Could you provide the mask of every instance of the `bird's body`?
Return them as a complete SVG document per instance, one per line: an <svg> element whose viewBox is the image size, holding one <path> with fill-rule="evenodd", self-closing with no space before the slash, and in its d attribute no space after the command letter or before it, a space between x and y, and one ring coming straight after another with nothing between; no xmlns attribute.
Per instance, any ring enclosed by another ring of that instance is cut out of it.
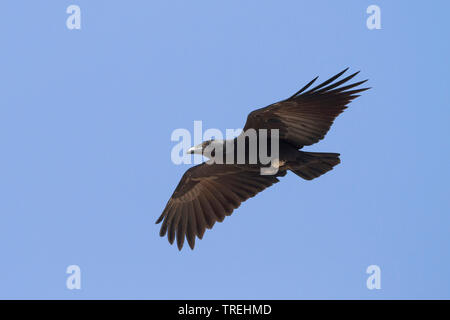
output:
<svg viewBox="0 0 450 320"><path fill-rule="evenodd" d="M254 111L250 113L241 135L233 140L205 141L201 145L191 148L188 152L201 154L209 158L210 160L187 170L173 193L157 223L163 221L160 236L168 235L169 242L173 243L176 237L178 247L181 251L185 237L193 250L195 243L195 237L202 238L206 228L211 229L216 221L221 222L246 200L275 183L290 170L306 180L311 180L327 172L340 162L338 153L321 153L299 151L304 147L315 143L322 139L328 131L336 117L345 109L347 104L367 88L350 90L366 81L340 86L358 74L354 74L334 83L347 69L346 69L318 86L306 91L317 78L313 80L290 98ZM267 161L270 153L270 162Z"/></svg>

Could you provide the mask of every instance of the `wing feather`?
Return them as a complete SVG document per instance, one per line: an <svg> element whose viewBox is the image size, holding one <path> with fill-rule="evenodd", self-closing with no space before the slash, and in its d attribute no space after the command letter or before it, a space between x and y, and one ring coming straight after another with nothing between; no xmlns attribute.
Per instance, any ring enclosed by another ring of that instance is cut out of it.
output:
<svg viewBox="0 0 450 320"><path fill-rule="evenodd" d="M192 249L195 245L195 237L202 238L206 229L211 229L216 222L221 222L245 201L278 181L275 176L262 176L255 166L219 164L208 164L204 163L187 170L156 223L162 222L160 233L161 237L167 235L169 241L172 245L176 238L178 250L182 249L185 238ZM286 173L280 172L279 177Z"/></svg>
<svg viewBox="0 0 450 320"><path fill-rule="evenodd" d="M305 92L317 78L314 79L294 95L287 99L263 108L252 111L248 116L247 121L243 130L243 135L247 129L278 129L281 139L298 148L314 144L323 139L333 123L336 117L346 109L348 104L354 99L358 97L357 93L362 92L370 88L365 88L350 90L359 86L366 82L366 80L344 85L360 72L356 72L340 80L335 82L340 77L349 69L347 68L329 79Z"/></svg>

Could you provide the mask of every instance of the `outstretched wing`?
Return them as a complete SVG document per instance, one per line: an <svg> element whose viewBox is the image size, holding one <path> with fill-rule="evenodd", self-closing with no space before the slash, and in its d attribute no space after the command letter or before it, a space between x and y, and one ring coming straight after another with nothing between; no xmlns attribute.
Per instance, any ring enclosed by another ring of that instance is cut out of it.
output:
<svg viewBox="0 0 450 320"><path fill-rule="evenodd" d="M370 89L366 88L350 90L368 81L362 81L342 86L359 73L359 71L341 80L334 82L349 69L347 68L323 83L307 91L306 91L317 79L317 77L310 82L294 95L287 99L254 111L249 114L243 132L249 129L279 129L279 137L298 148L316 143L323 138L329 130L334 120L347 106L354 99L360 96L357 93Z"/></svg>
<svg viewBox="0 0 450 320"><path fill-rule="evenodd" d="M168 235L168 240L172 244L176 236L178 247L180 251L186 237L190 247L194 249L196 235L201 240L206 229L211 229L216 222L222 222L226 216L230 216L234 209L238 208L242 202L254 196L266 188L279 181L275 175L260 175L259 168L253 166L221 164L212 164L202 163L186 171L161 215L155 223L163 221L160 232L160 236ZM283 176L287 172L279 172L278 176Z"/></svg>

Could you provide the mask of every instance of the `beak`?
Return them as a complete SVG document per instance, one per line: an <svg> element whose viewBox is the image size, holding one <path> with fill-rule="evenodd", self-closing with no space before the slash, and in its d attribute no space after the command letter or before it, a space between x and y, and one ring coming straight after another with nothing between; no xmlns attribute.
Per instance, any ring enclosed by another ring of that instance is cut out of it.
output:
<svg viewBox="0 0 450 320"><path fill-rule="evenodd" d="M199 144L199 145L192 147L187 150L187 154L202 154L202 144Z"/></svg>

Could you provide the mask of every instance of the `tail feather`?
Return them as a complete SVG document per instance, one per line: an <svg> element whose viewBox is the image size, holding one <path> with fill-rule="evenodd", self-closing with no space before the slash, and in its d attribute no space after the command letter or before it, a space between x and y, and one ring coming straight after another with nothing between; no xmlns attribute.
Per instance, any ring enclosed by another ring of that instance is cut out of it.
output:
<svg viewBox="0 0 450 320"><path fill-rule="evenodd" d="M339 154L337 153L325 153L307 152L299 151L299 155L295 161L288 164L290 170L302 178L307 180L311 180L320 176L333 169L333 167L340 163Z"/></svg>

